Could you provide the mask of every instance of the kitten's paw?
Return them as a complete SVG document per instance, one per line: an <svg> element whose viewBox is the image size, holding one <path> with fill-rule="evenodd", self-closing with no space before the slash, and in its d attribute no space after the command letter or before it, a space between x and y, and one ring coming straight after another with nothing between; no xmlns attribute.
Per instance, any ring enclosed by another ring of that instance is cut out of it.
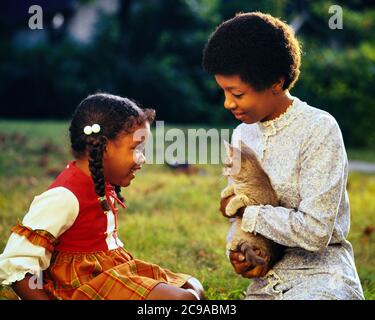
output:
<svg viewBox="0 0 375 320"><path fill-rule="evenodd" d="M226 206L225 215L228 217L234 217L236 215L237 211L237 209L230 206L229 207L229 203L227 207Z"/></svg>
<svg viewBox="0 0 375 320"><path fill-rule="evenodd" d="M250 205L250 199L245 195L240 195L239 198L242 203L242 207L246 207L246 206Z"/></svg>
<svg viewBox="0 0 375 320"><path fill-rule="evenodd" d="M243 207L244 206L242 198L242 196L236 196L232 198L231 198L226 207L225 213L227 217L232 217L236 215L239 209Z"/></svg>
<svg viewBox="0 0 375 320"><path fill-rule="evenodd" d="M234 193L233 188L229 188L227 187L221 191L221 199L227 198L228 197L232 195L234 195Z"/></svg>

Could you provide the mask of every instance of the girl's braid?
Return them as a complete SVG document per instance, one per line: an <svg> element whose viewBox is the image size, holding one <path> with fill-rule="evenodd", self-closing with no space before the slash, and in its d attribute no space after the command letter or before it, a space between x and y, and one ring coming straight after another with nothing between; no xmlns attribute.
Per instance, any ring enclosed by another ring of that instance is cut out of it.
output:
<svg viewBox="0 0 375 320"><path fill-rule="evenodd" d="M118 197L120 201L124 202L125 200L123 196L121 194L121 186L115 185L115 189L117 196Z"/></svg>
<svg viewBox="0 0 375 320"><path fill-rule="evenodd" d="M101 135L97 135L93 135L88 137L87 142L89 162L89 169L91 173L94 182L95 190L97 194L101 199L101 204L104 211L110 210L107 201L105 197L105 183L103 163L103 156L106 144L105 138Z"/></svg>

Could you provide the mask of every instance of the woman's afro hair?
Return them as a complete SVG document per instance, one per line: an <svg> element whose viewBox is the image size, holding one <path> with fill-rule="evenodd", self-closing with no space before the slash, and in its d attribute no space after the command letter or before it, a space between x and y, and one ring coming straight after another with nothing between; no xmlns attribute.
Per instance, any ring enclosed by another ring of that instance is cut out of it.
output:
<svg viewBox="0 0 375 320"><path fill-rule="evenodd" d="M284 79L283 89L290 89L297 80L300 72L301 58L301 48L292 28L282 21L270 15L259 12L253 12L249 13L240 13L219 25L210 37L203 51L203 59L202 64L204 69L210 74L233 75L239 75L242 80L251 85L256 91L261 91L270 87L281 79Z"/></svg>

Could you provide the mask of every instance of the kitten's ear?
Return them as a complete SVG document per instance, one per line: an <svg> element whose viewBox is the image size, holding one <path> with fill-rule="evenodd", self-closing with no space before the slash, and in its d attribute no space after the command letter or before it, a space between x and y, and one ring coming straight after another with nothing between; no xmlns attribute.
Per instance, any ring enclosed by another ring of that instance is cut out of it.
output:
<svg viewBox="0 0 375 320"><path fill-rule="evenodd" d="M228 157L232 157L233 155L233 146L225 140L223 140L226 151L226 153Z"/></svg>
<svg viewBox="0 0 375 320"><path fill-rule="evenodd" d="M239 144L242 151L243 148L248 148L248 146L241 140L239 140Z"/></svg>
<svg viewBox="0 0 375 320"><path fill-rule="evenodd" d="M247 153L247 154L251 154L255 156L256 158L256 155L253 149L244 142L241 140L239 141L240 145L241 151Z"/></svg>
<svg viewBox="0 0 375 320"><path fill-rule="evenodd" d="M255 154L252 148L247 145L246 143L241 140L239 142L241 152L253 154Z"/></svg>

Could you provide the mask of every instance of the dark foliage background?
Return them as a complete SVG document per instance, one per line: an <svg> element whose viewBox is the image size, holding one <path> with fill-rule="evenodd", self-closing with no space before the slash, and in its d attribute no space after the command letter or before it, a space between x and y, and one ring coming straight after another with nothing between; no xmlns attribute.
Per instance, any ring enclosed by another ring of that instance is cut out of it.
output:
<svg viewBox="0 0 375 320"><path fill-rule="evenodd" d="M69 118L79 101L92 92L105 91L133 98L143 105L154 107L157 111L159 120L183 124L228 125L234 121L222 106L223 98L213 79L201 69L202 49L209 35L221 21L231 17L237 12L258 10L272 14L296 26L297 35L303 45L302 73L299 81L291 93L312 105L326 110L335 116L342 129L346 144L352 147L375 147L375 105L373 96L375 67L375 9L371 1L359 0L336 1L332 2L324 0L311 1L265 0L258 1L238 0L160 0L34 1L4 0L0 13L0 118L37 118L64 119ZM28 29L29 7L33 4L39 4L43 9L43 30L32 30ZM328 10L333 3L343 7L343 30L332 30L327 26L331 15ZM76 35L87 29L89 34L85 39Z"/></svg>

